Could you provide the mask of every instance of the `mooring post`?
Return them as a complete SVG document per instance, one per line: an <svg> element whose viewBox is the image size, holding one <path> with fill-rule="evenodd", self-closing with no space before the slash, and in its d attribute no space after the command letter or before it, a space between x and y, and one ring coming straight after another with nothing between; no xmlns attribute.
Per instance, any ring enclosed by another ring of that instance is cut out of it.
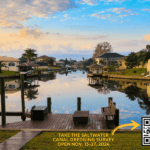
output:
<svg viewBox="0 0 150 150"><path fill-rule="evenodd" d="M51 110L51 103L52 105L51 101L51 97L48 97L47 100L47 111L48 113L52 113Z"/></svg>
<svg viewBox="0 0 150 150"><path fill-rule="evenodd" d="M113 101L113 99L114 98L110 97L108 99L108 107L110 105L110 101Z"/></svg>
<svg viewBox="0 0 150 150"><path fill-rule="evenodd" d="M115 127L119 126L119 109L116 109L115 112Z"/></svg>
<svg viewBox="0 0 150 150"><path fill-rule="evenodd" d="M5 126L6 124L6 120L5 107L5 90L4 79L5 81L4 77L0 77L1 87L1 92L0 90L1 94L1 110L2 122L2 126Z"/></svg>
<svg viewBox="0 0 150 150"><path fill-rule="evenodd" d="M77 97L77 111L81 111L81 97Z"/></svg>
<svg viewBox="0 0 150 150"><path fill-rule="evenodd" d="M25 121L26 117L25 116L25 107L24 94L24 74L26 73L22 72L20 73L21 85L21 93L22 107L22 116L21 117L22 121Z"/></svg>
<svg viewBox="0 0 150 150"><path fill-rule="evenodd" d="M113 102L114 106L116 106L116 102Z"/></svg>

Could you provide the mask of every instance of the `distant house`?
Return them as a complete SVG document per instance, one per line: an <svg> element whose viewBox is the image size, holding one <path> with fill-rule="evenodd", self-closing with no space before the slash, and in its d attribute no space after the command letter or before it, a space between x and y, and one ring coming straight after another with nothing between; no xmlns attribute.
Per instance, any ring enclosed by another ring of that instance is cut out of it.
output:
<svg viewBox="0 0 150 150"><path fill-rule="evenodd" d="M102 55L100 55L100 56L95 58L95 59L97 63L97 65L101 65L100 61L102 60L104 62L103 65L108 67L109 66L116 66L117 62L117 60L121 58L122 57L124 57L124 55L121 55L117 53L106 53Z"/></svg>
<svg viewBox="0 0 150 150"><path fill-rule="evenodd" d="M37 57L36 62L40 62L41 61L44 59L49 58L54 60L53 65L56 65L56 58L47 56L45 55L41 55L43 56Z"/></svg>
<svg viewBox="0 0 150 150"><path fill-rule="evenodd" d="M117 61L119 65L119 69L126 69L128 67L124 64L126 63L125 60L127 57L126 55L126 57L122 57L119 59ZM138 52L137 51L136 55L139 56L141 51L145 51L146 50L142 50ZM132 68L142 68L142 62L141 65L134 67ZM144 64L143 68L147 68L148 63L145 63L145 66Z"/></svg>
<svg viewBox="0 0 150 150"><path fill-rule="evenodd" d="M66 64L62 61L56 61L56 65L64 67L63 66Z"/></svg>
<svg viewBox="0 0 150 150"><path fill-rule="evenodd" d="M3 56L0 56L0 61L4 61L2 62L4 63L8 66L7 67L3 67L0 69L5 70L14 71L18 71L18 67L15 66L19 65L19 62L20 60L16 58Z"/></svg>

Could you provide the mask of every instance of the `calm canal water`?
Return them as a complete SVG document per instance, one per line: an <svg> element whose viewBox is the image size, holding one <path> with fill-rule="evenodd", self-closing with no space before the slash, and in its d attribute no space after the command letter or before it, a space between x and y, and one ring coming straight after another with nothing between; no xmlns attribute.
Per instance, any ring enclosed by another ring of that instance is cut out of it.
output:
<svg viewBox="0 0 150 150"><path fill-rule="evenodd" d="M33 79L28 80L28 88L24 90L27 95L25 95L25 104L26 110L30 111L33 105L40 106L47 106L47 97L51 97L52 101L52 113L62 114L66 113L67 114L73 114L77 107L77 97L81 97L81 110L89 110L91 114L101 114L101 107L108 107L108 97L113 97L113 102L116 102L116 106L119 110L120 120L120 125L123 124L131 123L131 120L135 121L141 125L141 117L146 116L150 114L150 101L148 97L150 97L150 86L149 82L131 82L129 81L116 79L112 80L103 79L104 84L105 82L106 87L93 87L89 86L89 78L87 78L87 72L79 70L75 72L70 72L67 74L63 74L63 72L59 73L55 73L49 76L45 75L41 80L31 78ZM6 111L21 111L21 99L20 82L17 78L16 80L4 81L8 91L5 91L6 99ZM21 121L20 117L6 117L6 123L16 122ZM101 81L101 78L94 79L96 82ZM127 127L123 129L131 129L131 127ZM30 84L35 87L30 88ZM139 129L142 127L140 126L137 128ZM30 120L28 117L26 120ZM0 122L1 124L1 117Z"/></svg>

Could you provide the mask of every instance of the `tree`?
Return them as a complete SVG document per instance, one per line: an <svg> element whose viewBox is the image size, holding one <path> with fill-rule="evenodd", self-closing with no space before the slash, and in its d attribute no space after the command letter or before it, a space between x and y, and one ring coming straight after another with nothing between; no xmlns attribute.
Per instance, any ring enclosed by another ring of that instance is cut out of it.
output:
<svg viewBox="0 0 150 150"><path fill-rule="evenodd" d="M94 53L92 57L93 60L97 57L106 53L111 52L112 52L112 48L110 44L111 43L105 42L97 44L97 46L95 50L94 49Z"/></svg>
<svg viewBox="0 0 150 150"><path fill-rule="evenodd" d="M150 45L146 45L146 51L144 52L145 51L141 51L139 56L139 60L142 61L142 69L143 67L145 64L146 63L147 63L150 58Z"/></svg>
<svg viewBox="0 0 150 150"><path fill-rule="evenodd" d="M83 56L82 58L83 62L85 59Z"/></svg>
<svg viewBox="0 0 150 150"><path fill-rule="evenodd" d="M100 60L99 63L103 64L105 62L102 60Z"/></svg>
<svg viewBox="0 0 150 150"><path fill-rule="evenodd" d="M68 61L66 57L65 64L66 66L68 63Z"/></svg>
<svg viewBox="0 0 150 150"><path fill-rule="evenodd" d="M28 47L25 51L24 49L25 53L23 53L21 58L26 59L27 59L30 64L31 60L37 58L37 55L39 54L35 54L36 50L29 48Z"/></svg>
<svg viewBox="0 0 150 150"><path fill-rule="evenodd" d="M4 63L2 62L4 61L0 61L0 72L1 74L1 69L2 67L6 67L8 66Z"/></svg>
<svg viewBox="0 0 150 150"><path fill-rule="evenodd" d="M48 63L48 67L49 65L53 65L54 61L52 58L46 57L48 58L43 59L42 62L44 62Z"/></svg>
<svg viewBox="0 0 150 150"><path fill-rule="evenodd" d="M138 58L139 57L135 54L137 53L131 52L127 58L125 59L126 63L125 63L127 67L127 69L130 69L136 66L137 66Z"/></svg>

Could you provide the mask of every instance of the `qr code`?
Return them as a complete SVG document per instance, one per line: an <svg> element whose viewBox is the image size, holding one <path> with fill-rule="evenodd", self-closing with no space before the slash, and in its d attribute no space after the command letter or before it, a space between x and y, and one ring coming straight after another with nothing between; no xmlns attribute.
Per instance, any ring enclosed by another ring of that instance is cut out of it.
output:
<svg viewBox="0 0 150 150"><path fill-rule="evenodd" d="M142 143L143 147L145 145L149 146L147 145L150 145L150 117L142 117Z"/></svg>

